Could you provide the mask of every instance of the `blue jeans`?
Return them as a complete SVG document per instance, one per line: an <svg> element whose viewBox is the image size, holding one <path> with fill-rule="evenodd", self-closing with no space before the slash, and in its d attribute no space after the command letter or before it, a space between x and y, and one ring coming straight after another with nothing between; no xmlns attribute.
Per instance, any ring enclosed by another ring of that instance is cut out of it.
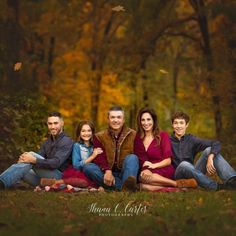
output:
<svg viewBox="0 0 236 236"><path fill-rule="evenodd" d="M217 183L213 180L204 174L208 173L207 172L206 168L208 156L210 153L211 148L206 148L197 162L196 162L195 166L188 162L184 161L180 163L175 172L175 179L189 178L193 178L197 181L199 186L209 190L216 190L217 188ZM219 154L215 156L213 160L214 166L216 168L216 172L220 178L224 183L228 181L231 178L236 176L236 172L223 157Z"/></svg>
<svg viewBox="0 0 236 236"><path fill-rule="evenodd" d="M88 163L83 166L83 171L88 178L95 182L98 186L102 186L107 189L113 190L118 189L116 190L121 190L124 182L129 176L133 176L137 178L138 171L139 167L139 163L138 158L136 155L132 154L126 156L123 162L122 170L119 172L112 172L112 173L115 178L115 185L113 186L108 186L104 184L104 174L100 168L99 166L94 163Z"/></svg>
<svg viewBox="0 0 236 236"><path fill-rule="evenodd" d="M35 168L33 164L25 163L17 163L12 165L0 175L0 179L3 183L6 189L10 187L19 181L22 180L33 186L36 186L40 184L40 179L43 178L50 178L61 179L62 177L62 172L56 169L54 170L45 169ZM38 159L43 159L45 158L36 153L32 152L30 152L32 155Z"/></svg>

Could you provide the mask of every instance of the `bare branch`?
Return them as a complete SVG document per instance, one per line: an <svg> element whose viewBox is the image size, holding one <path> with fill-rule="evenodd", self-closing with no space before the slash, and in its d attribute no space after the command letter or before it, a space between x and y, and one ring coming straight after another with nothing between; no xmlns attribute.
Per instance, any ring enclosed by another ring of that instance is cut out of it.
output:
<svg viewBox="0 0 236 236"><path fill-rule="evenodd" d="M173 36L177 36L184 37L190 39L195 42L199 43L201 41L197 38L193 37L193 36L188 34L184 32L166 32L162 35Z"/></svg>
<svg viewBox="0 0 236 236"><path fill-rule="evenodd" d="M193 36L188 34L184 32L166 32L162 35L165 36L163 35L178 37L182 37L187 38L193 41L198 44L201 49L203 49L203 46L200 39L198 38L193 37Z"/></svg>

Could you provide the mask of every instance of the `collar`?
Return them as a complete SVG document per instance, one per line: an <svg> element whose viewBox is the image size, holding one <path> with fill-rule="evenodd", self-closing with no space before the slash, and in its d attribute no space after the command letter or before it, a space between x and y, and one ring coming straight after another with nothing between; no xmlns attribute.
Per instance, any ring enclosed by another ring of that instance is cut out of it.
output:
<svg viewBox="0 0 236 236"><path fill-rule="evenodd" d="M91 144L88 146L84 143L80 141L81 142L77 142L83 147L88 148L92 148L92 145Z"/></svg>
<svg viewBox="0 0 236 236"><path fill-rule="evenodd" d="M114 131L115 130L112 130L109 126L108 128L108 132L111 137L116 140L120 140L119 139L124 129L124 125L123 124L121 131L119 132L117 138Z"/></svg>
<svg viewBox="0 0 236 236"><path fill-rule="evenodd" d="M185 140L186 136L186 134L183 135L180 139L175 136L175 132L174 131L171 135L171 138L174 140L178 141Z"/></svg>
<svg viewBox="0 0 236 236"><path fill-rule="evenodd" d="M55 141L64 136L66 134L62 131L61 133L56 136L54 136L50 135L50 139L53 141Z"/></svg>

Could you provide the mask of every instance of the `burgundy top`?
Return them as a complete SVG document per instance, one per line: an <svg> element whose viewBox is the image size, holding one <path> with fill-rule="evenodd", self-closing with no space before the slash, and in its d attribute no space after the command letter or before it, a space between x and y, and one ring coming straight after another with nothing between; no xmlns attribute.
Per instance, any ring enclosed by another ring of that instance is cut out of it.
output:
<svg viewBox="0 0 236 236"><path fill-rule="evenodd" d="M141 170L148 169L154 173L156 173L168 178L173 178L174 176L174 169L172 165L167 166L165 167L153 169L147 167L143 167L143 165L145 161L149 161L153 163L158 163L168 158L172 158L173 156L171 148L171 144L169 136L167 132L162 131L161 133L160 131L160 144L158 144L158 139L154 138L147 149L146 151L142 140L140 136L137 134L135 138L135 144L134 150L135 148L135 154L138 156Z"/></svg>

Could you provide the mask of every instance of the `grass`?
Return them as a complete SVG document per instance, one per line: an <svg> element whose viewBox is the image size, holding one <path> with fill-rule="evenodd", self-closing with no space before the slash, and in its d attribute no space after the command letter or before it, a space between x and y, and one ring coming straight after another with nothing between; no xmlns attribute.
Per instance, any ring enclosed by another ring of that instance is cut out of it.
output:
<svg viewBox="0 0 236 236"><path fill-rule="evenodd" d="M16 190L14 191L0 191L0 235L86 235L138 235L221 235L225 236L232 235L236 235L236 192L230 191L208 192L198 190L186 192L158 193L139 192L137 193L117 192L103 193L73 193L37 192Z"/></svg>

